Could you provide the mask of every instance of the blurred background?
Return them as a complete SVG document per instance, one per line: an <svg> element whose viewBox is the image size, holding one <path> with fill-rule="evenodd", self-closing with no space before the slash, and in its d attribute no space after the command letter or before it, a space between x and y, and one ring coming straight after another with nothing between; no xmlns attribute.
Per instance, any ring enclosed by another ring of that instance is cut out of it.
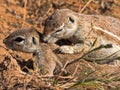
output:
<svg viewBox="0 0 120 90"><path fill-rule="evenodd" d="M120 19L120 0L0 0L0 24L2 28L2 29L11 31L12 30L19 28L31 26L33 26L37 28L41 31L43 30L44 20L53 13L56 9L67 8L68 8L79 13L89 14L93 14L106 15L115 17Z"/></svg>

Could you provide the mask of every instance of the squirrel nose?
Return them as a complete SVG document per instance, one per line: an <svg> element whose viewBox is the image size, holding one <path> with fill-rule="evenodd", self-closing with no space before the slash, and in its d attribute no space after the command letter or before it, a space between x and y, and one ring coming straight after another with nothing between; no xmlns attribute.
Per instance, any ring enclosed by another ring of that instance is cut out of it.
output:
<svg viewBox="0 0 120 90"><path fill-rule="evenodd" d="M48 41L46 37L44 37L43 40L43 42L47 43Z"/></svg>
<svg viewBox="0 0 120 90"><path fill-rule="evenodd" d="M48 41L43 39L44 44L45 43L48 43Z"/></svg>

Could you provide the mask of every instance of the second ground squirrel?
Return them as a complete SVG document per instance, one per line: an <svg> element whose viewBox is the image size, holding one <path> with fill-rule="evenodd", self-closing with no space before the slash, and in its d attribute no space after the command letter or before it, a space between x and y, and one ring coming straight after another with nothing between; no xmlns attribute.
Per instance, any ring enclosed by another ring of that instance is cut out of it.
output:
<svg viewBox="0 0 120 90"><path fill-rule="evenodd" d="M25 28L27 29L17 30L12 33L6 38L3 41L7 47L13 50L23 51L24 52L31 53L35 53L35 54L39 68L41 69L43 73L41 74L44 74L52 76L53 74L53 72L56 66L56 62L57 63L62 67L62 65L60 61L59 61L57 57L52 51L48 45L44 43L42 43L40 39L41 39L41 35L36 29L32 28Z"/></svg>
<svg viewBox="0 0 120 90"><path fill-rule="evenodd" d="M92 52L85 57L88 57L90 59L108 59L106 58L113 59L117 59L120 55L120 22L119 20L109 16L93 15L88 15L80 14L68 9L58 9L60 10L56 10L45 22L44 35L44 41L46 41L48 43L54 43L59 40L62 39L67 39L71 41L74 45L64 45L59 48L59 51L62 53L70 53L68 54L78 53L82 51L86 52L90 50L92 49L90 48L97 48L101 46L101 48L97 50Z"/></svg>

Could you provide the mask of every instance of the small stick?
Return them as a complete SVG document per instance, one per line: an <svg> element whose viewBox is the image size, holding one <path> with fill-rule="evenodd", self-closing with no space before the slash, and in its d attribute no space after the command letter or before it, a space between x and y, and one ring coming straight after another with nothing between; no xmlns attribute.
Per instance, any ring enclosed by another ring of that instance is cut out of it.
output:
<svg viewBox="0 0 120 90"><path fill-rule="evenodd" d="M61 70L62 72L60 73L64 72L66 67L68 63L68 61L67 61L64 66Z"/></svg>
<svg viewBox="0 0 120 90"><path fill-rule="evenodd" d="M74 72L73 71L72 77L74 77L78 69L79 65L77 65Z"/></svg>
<svg viewBox="0 0 120 90"><path fill-rule="evenodd" d="M93 1L95 0L89 0L80 11L81 14L89 4Z"/></svg>
<svg viewBox="0 0 120 90"><path fill-rule="evenodd" d="M24 0L24 14L23 18L22 29L24 27L26 16L26 12L27 0Z"/></svg>

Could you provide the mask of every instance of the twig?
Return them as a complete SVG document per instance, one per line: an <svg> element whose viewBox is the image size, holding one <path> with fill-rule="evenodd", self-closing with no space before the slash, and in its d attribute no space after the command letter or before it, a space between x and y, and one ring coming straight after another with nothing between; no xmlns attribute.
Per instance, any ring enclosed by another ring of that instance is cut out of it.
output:
<svg viewBox="0 0 120 90"><path fill-rule="evenodd" d="M24 86L23 90L26 90L28 83L33 79L34 73L33 75L29 76L31 77L25 76L24 81Z"/></svg>
<svg viewBox="0 0 120 90"><path fill-rule="evenodd" d="M73 78L77 72L79 65L77 65L74 72L73 71L72 78Z"/></svg>
<svg viewBox="0 0 120 90"><path fill-rule="evenodd" d="M64 72L66 67L68 63L68 61L67 61L61 70L61 74L62 73Z"/></svg>
<svg viewBox="0 0 120 90"><path fill-rule="evenodd" d="M89 4L93 1L95 0L89 0L80 11L81 14Z"/></svg>
<svg viewBox="0 0 120 90"><path fill-rule="evenodd" d="M22 27L23 29L24 25L26 19L26 15L27 13L26 12L27 0L24 0L24 14L23 19Z"/></svg>

